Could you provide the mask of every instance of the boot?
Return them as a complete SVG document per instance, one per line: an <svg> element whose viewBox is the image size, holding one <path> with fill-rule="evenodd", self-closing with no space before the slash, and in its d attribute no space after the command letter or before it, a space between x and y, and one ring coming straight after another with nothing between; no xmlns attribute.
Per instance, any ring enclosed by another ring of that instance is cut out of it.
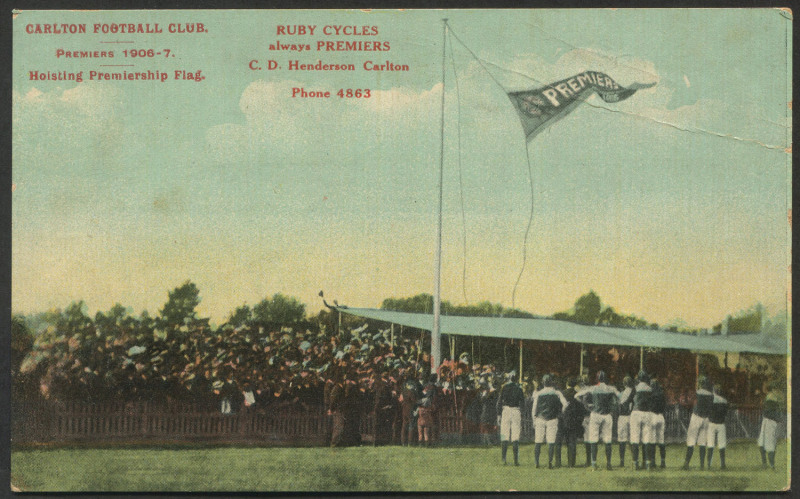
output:
<svg viewBox="0 0 800 499"><path fill-rule="evenodd" d="M689 466L692 455L694 450L694 446L692 446L687 447L687 448L684 465L683 465L682 469L687 470L689 469Z"/></svg>
<svg viewBox="0 0 800 499"><path fill-rule="evenodd" d="M508 442L506 441L502 441L501 445L501 449L502 461L503 465L506 465L507 463L506 459L508 447Z"/></svg>

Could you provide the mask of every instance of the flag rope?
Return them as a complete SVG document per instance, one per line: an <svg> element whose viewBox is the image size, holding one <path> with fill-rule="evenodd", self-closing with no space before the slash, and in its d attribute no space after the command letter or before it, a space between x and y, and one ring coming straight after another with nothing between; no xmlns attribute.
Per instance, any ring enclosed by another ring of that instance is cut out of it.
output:
<svg viewBox="0 0 800 499"><path fill-rule="evenodd" d="M529 147L527 137L525 137L526 159L528 170L528 175L531 194L530 213L528 222L523 241L522 254L522 265L516 281L512 290L511 308L516 308L515 301L516 291L525 269L527 260L527 243L534 215L534 194L533 177ZM508 94L508 90L500 83L488 69L484 63L458 36L451 27L448 33L457 40L464 49L468 51L473 58L477 61L482 68L497 85L502 89L504 93ZM535 78L525 76L533 81L537 81ZM453 56L452 51L452 41L451 44L451 56ZM488 63L496 66L496 64ZM455 68L455 62L453 64Z"/></svg>
<svg viewBox="0 0 800 499"><path fill-rule="evenodd" d="M529 145L529 141L525 140L527 166L528 170L530 190L530 197L531 201L529 218L523 241L522 252L522 263L521 268L512 292L512 308L515 308L515 295L526 266L527 256L527 243L534 216L534 196L533 175L530 157Z"/></svg>
<svg viewBox="0 0 800 499"><path fill-rule="evenodd" d="M494 82L502 89L504 93L508 93L508 91L494 76L485 66L483 60L478 57L455 33L451 27L449 33L459 42L462 47L464 47L479 64Z"/></svg>
<svg viewBox="0 0 800 499"><path fill-rule="evenodd" d="M457 102L457 136L458 152L457 156L460 198L462 221L462 237L463 255L462 278L462 291L466 305L469 303L466 292L467 247L466 222L464 199L461 145L461 116L460 112L461 104L460 93L458 81L458 77L453 50L452 38L448 37L450 44L450 51L451 61L453 68ZM452 33L451 29L448 33Z"/></svg>

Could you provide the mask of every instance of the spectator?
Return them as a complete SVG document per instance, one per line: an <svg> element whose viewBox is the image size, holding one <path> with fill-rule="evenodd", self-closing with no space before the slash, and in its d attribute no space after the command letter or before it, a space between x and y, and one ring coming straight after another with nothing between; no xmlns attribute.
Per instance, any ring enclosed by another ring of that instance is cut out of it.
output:
<svg viewBox="0 0 800 499"><path fill-rule="evenodd" d="M766 395L762 407L762 423L757 443L760 449L763 468L767 469L767 461L769 461L769 465L774 471L775 467L775 452L777 441L778 425L783 421L784 407L784 399L777 382L773 382L765 386Z"/></svg>

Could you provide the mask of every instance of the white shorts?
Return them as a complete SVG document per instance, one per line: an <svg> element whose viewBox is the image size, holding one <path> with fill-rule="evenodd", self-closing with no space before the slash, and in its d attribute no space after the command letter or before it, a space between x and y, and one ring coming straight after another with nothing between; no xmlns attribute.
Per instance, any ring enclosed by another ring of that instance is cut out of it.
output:
<svg viewBox="0 0 800 499"><path fill-rule="evenodd" d="M629 441L630 429L630 415L619 415L617 422L617 441L621 443Z"/></svg>
<svg viewBox="0 0 800 499"><path fill-rule="evenodd" d="M513 408L509 406L504 406L501 417L501 434L500 432L501 441L509 441L516 442L520 440L521 417L521 410L518 408Z"/></svg>
<svg viewBox="0 0 800 499"><path fill-rule="evenodd" d="M646 444L652 443L652 428L651 419L652 413L644 411L633 410L630 416L630 442L632 445L641 443Z"/></svg>
<svg viewBox="0 0 800 499"><path fill-rule="evenodd" d="M774 452L776 447L777 439L777 422L767 418L762 418L762 423L758 439L758 446L763 448L768 452Z"/></svg>
<svg viewBox="0 0 800 499"><path fill-rule="evenodd" d="M594 412L590 414L589 431L589 443L596 443L601 439L606 444L610 444L612 441L612 431L613 419L611 414L604 415Z"/></svg>
<svg viewBox="0 0 800 499"><path fill-rule="evenodd" d="M691 416L687 432L687 446L691 447L696 445L705 446L707 441L708 418L703 418L698 416L693 413Z"/></svg>
<svg viewBox="0 0 800 499"><path fill-rule="evenodd" d="M720 449L725 449L727 444L726 435L726 424L716 424L709 421L707 433L707 445L710 449L716 447Z"/></svg>
<svg viewBox="0 0 800 499"><path fill-rule="evenodd" d="M589 438L590 436L589 430L589 426L590 416L586 415L584 419L582 423L582 424L584 431L583 438L584 442L590 442Z"/></svg>
<svg viewBox="0 0 800 499"><path fill-rule="evenodd" d="M548 420L538 417L534 419L535 443L544 443L545 441L549 444L553 444L556 443L556 435L558 427L558 419L556 418Z"/></svg>
<svg viewBox="0 0 800 499"><path fill-rule="evenodd" d="M665 419L663 414L651 413L651 439L650 443L663 444L665 443Z"/></svg>

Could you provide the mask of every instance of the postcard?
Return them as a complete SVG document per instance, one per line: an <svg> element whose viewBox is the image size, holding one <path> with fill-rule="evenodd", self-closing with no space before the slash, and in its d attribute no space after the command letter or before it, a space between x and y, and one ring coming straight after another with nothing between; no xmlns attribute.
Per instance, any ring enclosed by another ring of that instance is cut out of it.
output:
<svg viewBox="0 0 800 499"><path fill-rule="evenodd" d="M11 490L26 492L107 492L778 491L790 488L791 427L792 12L787 8L746 9L272 10L17 10L13 11L12 132L12 423Z"/></svg>

